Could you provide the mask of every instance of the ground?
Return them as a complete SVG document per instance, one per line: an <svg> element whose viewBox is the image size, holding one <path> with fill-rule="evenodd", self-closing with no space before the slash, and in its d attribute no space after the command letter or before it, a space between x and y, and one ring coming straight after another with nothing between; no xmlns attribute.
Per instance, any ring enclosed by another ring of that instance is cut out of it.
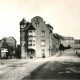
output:
<svg viewBox="0 0 80 80"><path fill-rule="evenodd" d="M0 80L20 80L35 79L80 79L80 57L77 56L75 51L71 49L72 50L67 50L63 52L60 55L60 52L55 53L58 54L54 56L49 58L45 58L33 59L23 59L21 60L22 59L16 60L15 59L9 60L1 60L0 63L1 63L0 70Z"/></svg>

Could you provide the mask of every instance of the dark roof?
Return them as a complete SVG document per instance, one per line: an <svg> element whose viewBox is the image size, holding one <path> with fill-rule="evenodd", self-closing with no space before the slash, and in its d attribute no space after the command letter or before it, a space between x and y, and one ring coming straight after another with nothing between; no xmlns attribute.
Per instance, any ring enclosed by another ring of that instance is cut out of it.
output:
<svg viewBox="0 0 80 80"><path fill-rule="evenodd" d="M64 40L63 36L60 35L56 33L52 35L57 39L61 39Z"/></svg>
<svg viewBox="0 0 80 80"><path fill-rule="evenodd" d="M21 22L20 20L20 25L23 25L27 23L26 19L24 17Z"/></svg>
<svg viewBox="0 0 80 80"><path fill-rule="evenodd" d="M27 22L26 25L25 29L29 27L28 26L32 23Z"/></svg>
<svg viewBox="0 0 80 80"><path fill-rule="evenodd" d="M48 27L53 28L50 24L46 24Z"/></svg>
<svg viewBox="0 0 80 80"><path fill-rule="evenodd" d="M36 30L32 24L31 23L24 29L27 30Z"/></svg>
<svg viewBox="0 0 80 80"><path fill-rule="evenodd" d="M26 25L27 26L31 23L27 22Z"/></svg>

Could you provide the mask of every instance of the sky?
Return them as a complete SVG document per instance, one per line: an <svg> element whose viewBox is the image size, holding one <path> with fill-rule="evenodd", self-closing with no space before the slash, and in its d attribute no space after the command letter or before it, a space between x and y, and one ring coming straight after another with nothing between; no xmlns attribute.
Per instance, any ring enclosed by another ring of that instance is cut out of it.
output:
<svg viewBox="0 0 80 80"><path fill-rule="evenodd" d="M42 17L45 22L46 20L46 24L51 24L52 27L53 25L54 31L53 29L53 33L57 33L63 36L70 36L75 38L76 39L80 39L80 0L0 0L0 39L3 39L1 38L10 36L14 37L16 40L18 45L20 42L20 31L19 27L20 28L19 24L23 17L27 20L25 21L31 21L32 18L36 16L38 16Z"/></svg>

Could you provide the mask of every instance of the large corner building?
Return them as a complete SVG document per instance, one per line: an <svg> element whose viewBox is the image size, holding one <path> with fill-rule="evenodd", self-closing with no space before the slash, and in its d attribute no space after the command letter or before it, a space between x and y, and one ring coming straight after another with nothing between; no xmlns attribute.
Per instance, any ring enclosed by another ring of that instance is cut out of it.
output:
<svg viewBox="0 0 80 80"><path fill-rule="evenodd" d="M52 55L53 53L53 27L49 24L45 24L45 21L43 20L44 19L38 16L37 16L33 18L32 17L31 22L28 22L23 18L21 22L20 23L20 38L21 52L21 56L22 58L33 57L42 57L44 55L46 57L48 57Z"/></svg>

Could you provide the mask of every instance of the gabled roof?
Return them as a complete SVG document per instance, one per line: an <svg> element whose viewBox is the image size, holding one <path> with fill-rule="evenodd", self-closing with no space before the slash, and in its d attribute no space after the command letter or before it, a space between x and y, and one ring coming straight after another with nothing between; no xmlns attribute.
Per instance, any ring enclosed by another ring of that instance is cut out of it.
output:
<svg viewBox="0 0 80 80"><path fill-rule="evenodd" d="M50 31L52 33L54 28L49 24L46 24L47 27Z"/></svg>
<svg viewBox="0 0 80 80"><path fill-rule="evenodd" d="M24 29L27 30L36 30L32 24L31 23Z"/></svg>

